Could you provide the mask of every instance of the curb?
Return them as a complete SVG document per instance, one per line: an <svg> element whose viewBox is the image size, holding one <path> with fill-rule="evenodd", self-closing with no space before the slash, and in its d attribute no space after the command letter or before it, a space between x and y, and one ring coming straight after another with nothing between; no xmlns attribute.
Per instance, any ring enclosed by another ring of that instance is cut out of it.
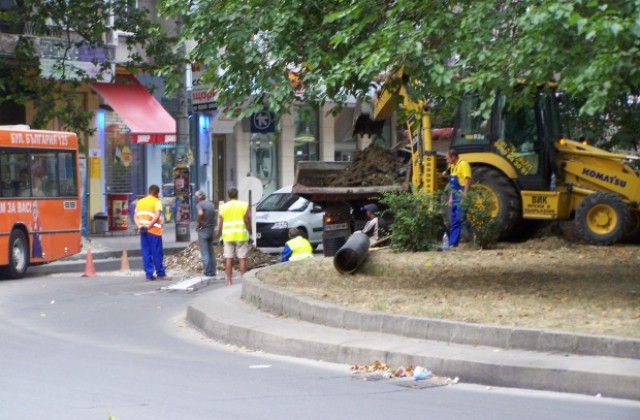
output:
<svg viewBox="0 0 640 420"><path fill-rule="evenodd" d="M510 349L592 356L640 359L640 340L629 338L568 333L557 331L506 327L458 322L363 311L312 299L300 294L279 289L265 284L256 279L255 276L245 276L242 289L242 299L254 305L260 310L330 327L371 332L378 332L420 339L467 345L477 345Z"/></svg>
<svg viewBox="0 0 640 420"><path fill-rule="evenodd" d="M123 250L115 250L93 251L92 249L92 256L94 260L101 260L113 258L121 258ZM184 247L168 247L163 249L164 256L169 256L174 255L184 250L186 246ZM63 259L60 261L85 261L86 257L86 251L82 252ZM127 249L127 256L135 258L137 257L141 257L141 249Z"/></svg>
<svg viewBox="0 0 640 420"><path fill-rule="evenodd" d="M349 330L310 323L291 318L283 318L262 312L241 299L241 288L237 285L230 288L223 288L204 294L192 301L187 310L187 320L209 337L227 343L283 355L347 364L361 364L378 360L390 366L413 365L427 366L438 376L459 377L460 381L485 385L577 393L640 400L640 360L607 357L552 354L518 350L506 350L483 346L473 346L418 339L382 333ZM248 272L243 283L252 277Z"/></svg>

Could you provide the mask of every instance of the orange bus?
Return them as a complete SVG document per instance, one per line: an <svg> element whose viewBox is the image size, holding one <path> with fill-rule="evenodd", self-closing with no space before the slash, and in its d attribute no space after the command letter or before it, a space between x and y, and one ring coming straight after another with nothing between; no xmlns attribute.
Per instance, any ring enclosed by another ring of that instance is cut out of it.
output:
<svg viewBox="0 0 640 420"><path fill-rule="evenodd" d="M25 126L0 126L0 277L19 278L25 274L29 266L47 263L79 253L82 247L80 185L78 177L79 170L78 139L74 133L50 131L32 130Z"/></svg>

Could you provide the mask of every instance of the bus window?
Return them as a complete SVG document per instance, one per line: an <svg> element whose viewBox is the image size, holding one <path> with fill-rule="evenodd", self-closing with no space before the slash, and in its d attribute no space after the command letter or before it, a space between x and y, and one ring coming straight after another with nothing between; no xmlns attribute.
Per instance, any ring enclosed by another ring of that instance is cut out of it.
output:
<svg viewBox="0 0 640 420"><path fill-rule="evenodd" d="M75 154L68 152L60 152L58 155L58 171L59 193L60 196L69 197L76 197L78 193L77 188L77 179L75 176L76 171L75 162Z"/></svg>
<svg viewBox="0 0 640 420"><path fill-rule="evenodd" d="M26 152L17 151L13 152L5 153L0 154L0 177L3 181L0 185L2 197L26 197L31 195L31 190L30 172L28 162L28 155Z"/></svg>
<svg viewBox="0 0 640 420"><path fill-rule="evenodd" d="M37 197L54 197L58 196L57 177L57 167L56 152L48 152L44 153L31 154L31 172L32 196Z"/></svg>

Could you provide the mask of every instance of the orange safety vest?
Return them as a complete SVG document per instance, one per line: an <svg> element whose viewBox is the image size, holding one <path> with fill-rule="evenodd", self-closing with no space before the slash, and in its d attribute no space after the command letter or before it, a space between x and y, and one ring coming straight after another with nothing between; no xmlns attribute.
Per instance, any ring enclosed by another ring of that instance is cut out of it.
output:
<svg viewBox="0 0 640 420"><path fill-rule="evenodd" d="M155 219L157 210L161 213L162 207L161 200L151 195L149 195L137 201L135 213L139 225L148 227L147 232L154 235L161 236L163 232L162 223L162 215L151 227L151 222Z"/></svg>

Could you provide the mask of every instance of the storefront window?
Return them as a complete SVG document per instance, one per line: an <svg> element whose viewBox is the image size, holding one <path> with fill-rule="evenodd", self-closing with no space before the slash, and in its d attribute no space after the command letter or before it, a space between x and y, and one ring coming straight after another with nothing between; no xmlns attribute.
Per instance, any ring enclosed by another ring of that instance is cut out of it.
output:
<svg viewBox="0 0 640 420"><path fill-rule="evenodd" d="M310 106L296 106L294 109L294 124L295 128L294 145L294 156L295 162L302 161L315 161L319 160L318 110Z"/></svg>
<svg viewBox="0 0 640 420"><path fill-rule="evenodd" d="M107 112L106 118L107 124L105 131L105 154L104 159L105 163L106 189L107 193L121 193L144 194L146 187L144 184L144 168L142 154L142 147L144 146L132 144L128 129L119 119L116 113L112 112Z"/></svg>
<svg viewBox="0 0 640 420"><path fill-rule="evenodd" d="M250 170L252 175L261 181L265 195L276 190L278 186L278 164L276 142L276 133L255 133L251 135L250 152Z"/></svg>

